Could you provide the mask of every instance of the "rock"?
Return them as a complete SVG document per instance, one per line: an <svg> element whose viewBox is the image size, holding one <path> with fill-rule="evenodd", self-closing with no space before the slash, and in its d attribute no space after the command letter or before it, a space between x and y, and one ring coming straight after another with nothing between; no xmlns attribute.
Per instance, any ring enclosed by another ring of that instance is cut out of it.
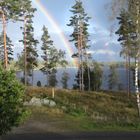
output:
<svg viewBox="0 0 140 140"><path fill-rule="evenodd" d="M46 105L50 107L55 107L56 106L56 102L52 100L50 100L46 98L42 99L34 97L28 102L24 102L24 105L27 106L39 106L39 107L43 105Z"/></svg>
<svg viewBox="0 0 140 140"><path fill-rule="evenodd" d="M33 97L29 103L30 105L37 106L41 106L42 105L41 100L41 99L34 97Z"/></svg>
<svg viewBox="0 0 140 140"><path fill-rule="evenodd" d="M66 106L63 106L61 107L63 111L66 111L67 110Z"/></svg>
<svg viewBox="0 0 140 140"><path fill-rule="evenodd" d="M27 106L32 105L28 102L23 102L25 103L22 105Z"/></svg>
<svg viewBox="0 0 140 140"><path fill-rule="evenodd" d="M50 104L50 100L46 98L47 99L42 99L41 101L42 105L49 105Z"/></svg>
<svg viewBox="0 0 140 140"><path fill-rule="evenodd" d="M51 107L55 107L56 105L56 103L54 101L50 100L49 105Z"/></svg>

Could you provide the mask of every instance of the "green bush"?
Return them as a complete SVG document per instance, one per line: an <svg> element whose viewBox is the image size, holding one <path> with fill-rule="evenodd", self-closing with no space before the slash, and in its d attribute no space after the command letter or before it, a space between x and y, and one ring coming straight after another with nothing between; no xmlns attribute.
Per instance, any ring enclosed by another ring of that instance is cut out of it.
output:
<svg viewBox="0 0 140 140"><path fill-rule="evenodd" d="M41 87L41 81L38 81L37 84L38 87Z"/></svg>
<svg viewBox="0 0 140 140"><path fill-rule="evenodd" d="M7 132L11 130L12 127L17 126L18 126L21 121L22 121L26 114L26 112L23 106L24 91L24 87L20 84L16 78L14 71L10 71L3 69L0 65L0 135L6 134Z"/></svg>

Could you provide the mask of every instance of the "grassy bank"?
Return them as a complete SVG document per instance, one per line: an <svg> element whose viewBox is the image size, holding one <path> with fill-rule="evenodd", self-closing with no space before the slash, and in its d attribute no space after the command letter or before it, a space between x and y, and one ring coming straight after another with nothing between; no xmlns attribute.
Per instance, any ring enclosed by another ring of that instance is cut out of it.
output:
<svg viewBox="0 0 140 140"><path fill-rule="evenodd" d="M139 131L140 129L140 123L137 112L137 108L135 95L131 95L129 99L125 93L99 92L87 92L81 93L77 91L67 90L62 90L56 89L55 92L55 96L53 100L52 98L51 89L46 88L30 87L26 90L26 100L30 100L33 97L46 98L46 97L55 101L57 105L53 108L50 108L46 106L38 107L30 107L31 113L32 111L31 119L34 120L39 121L43 121L42 123L54 122L55 126L62 129L62 130L79 131L114 131Z"/></svg>

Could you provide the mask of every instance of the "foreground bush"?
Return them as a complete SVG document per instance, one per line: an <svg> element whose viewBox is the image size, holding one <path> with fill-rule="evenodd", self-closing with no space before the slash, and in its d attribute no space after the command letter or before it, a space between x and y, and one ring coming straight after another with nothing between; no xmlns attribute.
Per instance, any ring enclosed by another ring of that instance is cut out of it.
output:
<svg viewBox="0 0 140 140"><path fill-rule="evenodd" d="M5 134L6 134L6 132L10 131L12 127L17 126L18 126L21 121L26 113L24 108L23 107L23 101L24 89L22 85L16 80L15 73L12 71L4 70L0 65L0 135Z"/></svg>

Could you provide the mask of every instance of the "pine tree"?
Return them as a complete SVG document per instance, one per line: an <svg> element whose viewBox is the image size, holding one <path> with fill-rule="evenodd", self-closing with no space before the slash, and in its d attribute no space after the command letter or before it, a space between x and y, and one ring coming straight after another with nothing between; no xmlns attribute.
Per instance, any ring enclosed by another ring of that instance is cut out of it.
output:
<svg viewBox="0 0 140 140"><path fill-rule="evenodd" d="M3 30L3 34L4 50L4 65L6 69L7 67L8 61L7 48L6 41L7 43L6 38L7 40L6 35L6 26L7 22L5 22L11 20L13 21L22 20L21 18L25 17L25 14L30 11L30 12L35 13L33 12L37 9L33 8L32 9L32 5L30 0L22 1L24 0L1 0L0 5L0 16L2 20Z"/></svg>
<svg viewBox="0 0 140 140"><path fill-rule="evenodd" d="M108 76L109 80L108 78L108 86L110 90L116 89L114 88L117 86L118 82L118 77L116 69L116 65L112 65L114 64L110 65L110 72Z"/></svg>
<svg viewBox="0 0 140 140"><path fill-rule="evenodd" d="M100 90L102 83L102 73L103 75L102 65L99 63L95 61L94 63L93 61L91 72L91 90L96 91Z"/></svg>
<svg viewBox="0 0 140 140"><path fill-rule="evenodd" d="M8 20L14 20L12 21L19 20L22 16L23 18L23 16L29 9L33 11L36 9L32 8L30 7L32 7L31 0L25 0L27 1L19 0L1 0L0 3L0 11L3 12L4 16L5 14L5 19Z"/></svg>
<svg viewBox="0 0 140 140"><path fill-rule="evenodd" d="M50 78L48 77L52 77L52 79L56 79L54 78L57 72L57 66L60 65L62 66L67 65L67 61L65 59L65 52L61 50L58 50L54 47L53 42L50 38L48 31L48 30L44 25L43 30L43 34L41 39L42 43L42 47L41 48L43 52L42 58L44 61L43 67L41 69L42 72L46 75L48 80L47 81L50 81ZM54 81L58 81L56 80L51 80L55 82L54 83L58 83ZM52 84L48 84L51 85L52 85ZM49 83L51 82L47 82ZM57 84L54 84L55 85Z"/></svg>
<svg viewBox="0 0 140 140"><path fill-rule="evenodd" d="M126 77L127 81L126 79L127 83L127 93L129 97L130 91L130 59L132 56L133 49L132 47L134 35L134 29L135 29L133 24L132 23L132 19L131 21L130 15L126 10L122 10L120 14L120 17L116 18L119 20L120 27L116 33L117 34L119 34L119 38L118 41L120 41L122 46L122 50L120 54L120 55L124 55L126 59L126 73L127 73Z"/></svg>
<svg viewBox="0 0 140 140"><path fill-rule="evenodd" d="M12 42L8 36L6 36L7 52L8 58L8 62L10 65L10 61L13 60L13 56L12 58L13 54L13 48L12 50L13 45ZM4 48L3 35L3 31L2 34L0 36L0 61L1 59L3 66L4 64Z"/></svg>
<svg viewBox="0 0 140 140"><path fill-rule="evenodd" d="M100 64L96 62L93 62L92 66L91 64L90 73L90 79L91 77L90 84L90 90L92 91L96 91L100 90L100 89L102 82L102 74L103 72ZM89 90L88 77L88 68L86 65L84 68L84 90L87 91ZM79 69L76 75L74 80L75 82L75 84L73 85L73 89L79 89L79 81L80 83L79 74Z"/></svg>
<svg viewBox="0 0 140 140"><path fill-rule="evenodd" d="M44 67L42 68L41 69L44 74L46 74L50 73L50 69L48 68L51 68L50 60L49 56L50 57L49 53L50 53L51 48L53 48L53 42L50 38L48 31L48 30L44 25L43 27L42 31L43 29L43 34L41 39L42 43L42 47L41 48L43 52L43 55L41 56L44 61Z"/></svg>
<svg viewBox="0 0 140 140"><path fill-rule="evenodd" d="M135 29L134 33L133 34L134 38L133 39L133 46L132 44L133 49L131 50L133 54L133 56L135 60L135 92L137 96L137 102L139 115L140 117L140 97L139 90L138 75L139 64L140 50L140 36L139 38L140 30L140 1L138 0L126 0L124 4L126 9L130 16L132 23L132 25L134 25L133 29ZM123 1L125 0L118 0L121 1L115 4L117 5L117 6L121 4L119 3ZM120 11L120 8L119 9Z"/></svg>
<svg viewBox="0 0 140 140"><path fill-rule="evenodd" d="M56 87L56 86L58 82L56 77L56 73L57 72L53 71L48 75L48 86L50 87L54 87L52 88Z"/></svg>
<svg viewBox="0 0 140 140"><path fill-rule="evenodd" d="M85 10L84 10L82 2L80 0L76 0L76 2L74 6L73 6L71 11L73 15L70 20L70 23L67 25L73 27L73 32L70 36L72 39L70 41L74 42L75 48L76 46L77 52L72 56L74 56L78 57L79 61L79 77L80 81L79 82L79 86L80 90L84 90L84 73L83 62L85 61L85 57L84 55L86 51L86 49L90 47L88 44L89 40L88 37L89 39L88 26L89 26L88 22L90 18L85 12Z"/></svg>
<svg viewBox="0 0 140 140"><path fill-rule="evenodd" d="M20 40L20 42L21 42L25 45L24 43L26 42L26 51L24 47L24 51L23 55L24 55L23 59L24 57L24 61L23 60L24 64L25 62L26 61L26 68L27 75L25 75L25 70L24 73L24 81L26 77L26 76L32 76L32 85L33 83L33 71L38 65L37 58L38 56L36 46L37 48L38 40L34 39L34 29L32 24L33 24L32 18L31 20L32 15L29 14L27 17L26 28L26 32L23 32L23 35L26 34L26 39L24 40ZM27 60L25 60L25 56L26 54L26 59Z"/></svg>
<svg viewBox="0 0 140 140"><path fill-rule="evenodd" d="M69 88L68 87L68 80L70 79L69 72L68 74L65 70L62 74L62 80L61 78L62 87L65 89Z"/></svg>

